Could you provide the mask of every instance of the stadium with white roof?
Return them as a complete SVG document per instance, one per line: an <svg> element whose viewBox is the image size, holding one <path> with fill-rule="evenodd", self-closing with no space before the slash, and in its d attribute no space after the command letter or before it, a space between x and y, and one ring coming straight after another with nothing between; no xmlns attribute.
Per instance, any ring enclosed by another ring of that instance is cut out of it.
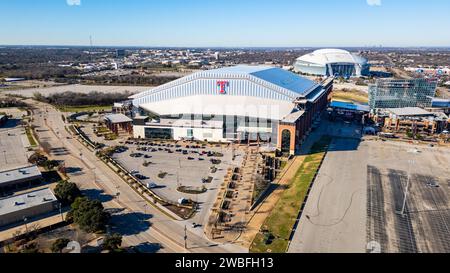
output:
<svg viewBox="0 0 450 273"><path fill-rule="evenodd" d="M299 73L321 76L353 77L368 76L370 68L367 59L344 50L338 49L320 49L306 55L299 57L294 64L294 70Z"/></svg>
<svg viewBox="0 0 450 273"><path fill-rule="evenodd" d="M214 142L256 141L267 143L286 152L293 153L298 149L310 130L312 124L322 110L326 108L331 95L333 80L330 78L320 84L279 68L263 66L236 66L206 71L198 72L150 90L143 92L132 97L135 113L133 130L135 138L180 140L184 139Z"/></svg>

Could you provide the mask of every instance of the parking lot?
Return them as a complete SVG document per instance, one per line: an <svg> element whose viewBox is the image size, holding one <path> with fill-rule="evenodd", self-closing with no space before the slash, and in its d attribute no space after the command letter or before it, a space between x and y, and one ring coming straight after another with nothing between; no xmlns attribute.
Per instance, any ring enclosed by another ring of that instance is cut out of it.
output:
<svg viewBox="0 0 450 273"><path fill-rule="evenodd" d="M24 113L23 111L13 108L7 109L0 109L0 112L5 112L9 115L14 116L2 127L0 127L0 171L14 168L21 167L28 165L28 156L32 154L25 148L30 146L29 142L25 134L25 130L19 124L20 119Z"/></svg>
<svg viewBox="0 0 450 273"><path fill-rule="evenodd" d="M243 153L236 148L235 155L235 160L233 160L233 153L231 145L212 145L198 146L193 144L183 143L176 144L175 142L160 144L148 142L148 145L138 145L129 143L125 145L128 149L119 153L115 153L113 157L124 167L133 174L145 184L151 184L152 190L160 196L171 201L176 202L182 198L190 199L200 203L201 212L197 224L202 222L208 217L205 217L210 207L214 203L218 189L223 182L228 168L239 166L242 162L242 157ZM205 190L205 193L195 194L184 193L178 190L181 185L189 190L200 191Z"/></svg>
<svg viewBox="0 0 450 273"><path fill-rule="evenodd" d="M421 252L426 253L450 253L450 173L448 169L450 165L450 150L446 148L413 145L404 143L385 142L373 143L377 148L372 150L368 168L368 240L378 242L382 252L407 253ZM409 184L404 216L401 214L406 189L409 179Z"/></svg>
<svg viewBox="0 0 450 273"><path fill-rule="evenodd" d="M289 251L299 253L320 252L324 253L380 251L384 253L433 252L450 252L450 170L450 148L435 147L390 141L382 141L372 137L360 138L361 126L340 122L329 123L325 120L320 130L334 137L311 192L290 247ZM408 177L410 182L404 216L398 214L402 209ZM368 249L369 247L380 245L380 249Z"/></svg>

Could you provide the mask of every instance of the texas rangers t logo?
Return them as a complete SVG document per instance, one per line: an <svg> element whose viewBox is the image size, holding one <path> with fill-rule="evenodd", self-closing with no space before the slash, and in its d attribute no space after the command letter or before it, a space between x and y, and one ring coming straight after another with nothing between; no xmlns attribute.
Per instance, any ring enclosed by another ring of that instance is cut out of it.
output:
<svg viewBox="0 0 450 273"><path fill-rule="evenodd" d="M217 87L219 91L220 94L226 94L226 89L229 85L229 82L227 81L217 81Z"/></svg>

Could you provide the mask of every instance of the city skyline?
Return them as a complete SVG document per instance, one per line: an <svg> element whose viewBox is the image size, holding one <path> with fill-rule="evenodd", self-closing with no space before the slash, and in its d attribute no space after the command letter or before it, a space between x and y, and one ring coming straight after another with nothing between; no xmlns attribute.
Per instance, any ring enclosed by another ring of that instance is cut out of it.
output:
<svg viewBox="0 0 450 273"><path fill-rule="evenodd" d="M450 3L445 1L363 0L335 1L328 0L312 1L247 1L178 1L116 1L112 3L102 0L47 0L41 1L20 0L0 2L0 8L3 12L0 22L4 27L0 31L1 45L47 45L80 46L89 45L92 36L94 46L188 47L370 47L374 46L395 47L450 47L450 37L443 35L450 26L450 20L446 14L450 7Z"/></svg>

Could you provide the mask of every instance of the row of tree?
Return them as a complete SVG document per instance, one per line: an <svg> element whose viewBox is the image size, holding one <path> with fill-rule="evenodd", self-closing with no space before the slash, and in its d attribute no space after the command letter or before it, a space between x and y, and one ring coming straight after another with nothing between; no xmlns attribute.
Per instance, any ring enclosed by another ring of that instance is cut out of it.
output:
<svg viewBox="0 0 450 273"><path fill-rule="evenodd" d="M43 102L59 106L98 106L96 105L103 106L111 105L115 102L123 101L128 99L131 94L130 92L116 93L104 93L95 91L93 92L87 93L65 92L52 94L48 96L45 96L40 93L34 93L34 99Z"/></svg>

